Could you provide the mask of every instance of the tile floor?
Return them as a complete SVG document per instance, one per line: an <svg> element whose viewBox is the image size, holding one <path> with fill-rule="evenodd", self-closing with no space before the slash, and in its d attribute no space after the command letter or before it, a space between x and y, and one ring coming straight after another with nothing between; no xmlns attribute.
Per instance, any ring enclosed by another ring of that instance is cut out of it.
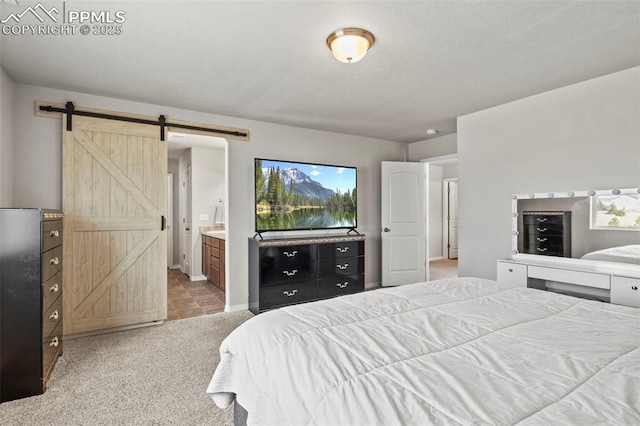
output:
<svg viewBox="0 0 640 426"><path fill-rule="evenodd" d="M202 281L190 281L188 276L184 274L178 269L168 269L168 288L167 299L168 315L167 320L174 320L216 313L224 311L225 297L224 292L217 288L210 282L206 280Z"/></svg>

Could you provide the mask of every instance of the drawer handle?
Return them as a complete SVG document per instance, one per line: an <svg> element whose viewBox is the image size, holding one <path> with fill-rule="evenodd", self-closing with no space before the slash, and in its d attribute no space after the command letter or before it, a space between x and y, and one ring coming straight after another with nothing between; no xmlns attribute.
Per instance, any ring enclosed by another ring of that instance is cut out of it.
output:
<svg viewBox="0 0 640 426"><path fill-rule="evenodd" d="M283 254L288 257L294 257L297 253L297 251L295 250L291 252L292 253L285 251L283 251Z"/></svg>
<svg viewBox="0 0 640 426"><path fill-rule="evenodd" d="M283 275L284 274L288 276L293 276L299 271L295 269L291 271L283 271Z"/></svg>
<svg viewBox="0 0 640 426"><path fill-rule="evenodd" d="M55 336L52 340L49 345L49 347L57 347L59 344L59 340L57 336Z"/></svg>
<svg viewBox="0 0 640 426"><path fill-rule="evenodd" d="M547 218L537 218L537 221L540 222L545 222L549 219Z"/></svg>
<svg viewBox="0 0 640 426"><path fill-rule="evenodd" d="M291 297L295 295L296 294L298 290L296 289L295 289L290 292L286 291L283 291L283 294L287 296L287 297Z"/></svg>
<svg viewBox="0 0 640 426"><path fill-rule="evenodd" d="M347 263L343 264L345 265L337 265L335 266L341 270L344 270L348 268L349 264Z"/></svg>
<svg viewBox="0 0 640 426"><path fill-rule="evenodd" d="M56 238L59 237L59 232L58 230L54 230L50 232L50 237Z"/></svg>
<svg viewBox="0 0 640 426"><path fill-rule="evenodd" d="M58 292L59 290L59 286L57 283L51 286L49 291L52 292Z"/></svg>
<svg viewBox="0 0 640 426"><path fill-rule="evenodd" d="M337 247L336 250L340 253L346 253L348 251L349 247L340 248L342 247Z"/></svg>
<svg viewBox="0 0 640 426"><path fill-rule="evenodd" d="M508 272L513 272L513 270L514 269L510 268L509 267Z"/></svg>
<svg viewBox="0 0 640 426"><path fill-rule="evenodd" d="M58 310L55 310L49 317L50 320L55 320L59 319L59 314Z"/></svg>
<svg viewBox="0 0 640 426"><path fill-rule="evenodd" d="M343 283L344 284L340 283L337 283L336 286L342 289L346 288L347 287L349 283L347 282Z"/></svg>
<svg viewBox="0 0 640 426"><path fill-rule="evenodd" d="M543 252L547 251L549 249L545 248L537 248L538 251Z"/></svg>
<svg viewBox="0 0 640 426"><path fill-rule="evenodd" d="M538 236L537 241L542 242L548 241L547 240L547 238L539 238Z"/></svg>
<svg viewBox="0 0 640 426"><path fill-rule="evenodd" d="M634 285L634 286L631 287L631 289L635 291L638 290L638 287Z"/></svg>
<svg viewBox="0 0 640 426"><path fill-rule="evenodd" d="M55 265L53 264L57 265L59 264L59 260L58 257L54 257L56 258L51 259L49 263L51 264L49 265Z"/></svg>
<svg viewBox="0 0 640 426"><path fill-rule="evenodd" d="M543 232L547 231L548 228L539 228L538 226L537 230L540 232Z"/></svg>

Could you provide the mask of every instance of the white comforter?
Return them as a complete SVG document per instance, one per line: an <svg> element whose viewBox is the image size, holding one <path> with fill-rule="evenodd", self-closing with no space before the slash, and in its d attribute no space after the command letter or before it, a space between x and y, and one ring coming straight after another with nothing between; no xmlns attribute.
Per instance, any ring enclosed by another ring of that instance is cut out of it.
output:
<svg viewBox="0 0 640 426"><path fill-rule="evenodd" d="M207 391L219 407L228 407L237 393L238 402L248 410L248 424L297 425L359 425L498 424L548 425L553 424L640 424L640 309L589 301L528 288L505 288L492 281L472 278L428 282L374 291L267 312L245 322L221 344L221 359Z"/></svg>
<svg viewBox="0 0 640 426"><path fill-rule="evenodd" d="M596 251L585 254L581 259L594 260L601 260L606 261L627 263L640 264L640 245L628 245L626 246L614 247Z"/></svg>

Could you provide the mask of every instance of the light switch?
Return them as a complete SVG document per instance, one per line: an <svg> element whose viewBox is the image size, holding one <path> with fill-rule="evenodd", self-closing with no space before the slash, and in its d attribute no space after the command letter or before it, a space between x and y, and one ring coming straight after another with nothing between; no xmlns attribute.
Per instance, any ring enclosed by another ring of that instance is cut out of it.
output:
<svg viewBox="0 0 640 426"><path fill-rule="evenodd" d="M200 214L199 216L199 220L202 221L208 221L209 219L209 215L207 214Z"/></svg>

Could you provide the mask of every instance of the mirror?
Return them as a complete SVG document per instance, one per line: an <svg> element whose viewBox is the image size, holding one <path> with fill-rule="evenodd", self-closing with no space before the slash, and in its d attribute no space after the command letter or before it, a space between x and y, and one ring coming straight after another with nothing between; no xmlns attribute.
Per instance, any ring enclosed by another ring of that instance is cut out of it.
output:
<svg viewBox="0 0 640 426"><path fill-rule="evenodd" d="M513 195L512 210L512 249L514 255L521 254L544 256L566 257L581 259L640 264L640 188L589 191L519 194Z"/></svg>

